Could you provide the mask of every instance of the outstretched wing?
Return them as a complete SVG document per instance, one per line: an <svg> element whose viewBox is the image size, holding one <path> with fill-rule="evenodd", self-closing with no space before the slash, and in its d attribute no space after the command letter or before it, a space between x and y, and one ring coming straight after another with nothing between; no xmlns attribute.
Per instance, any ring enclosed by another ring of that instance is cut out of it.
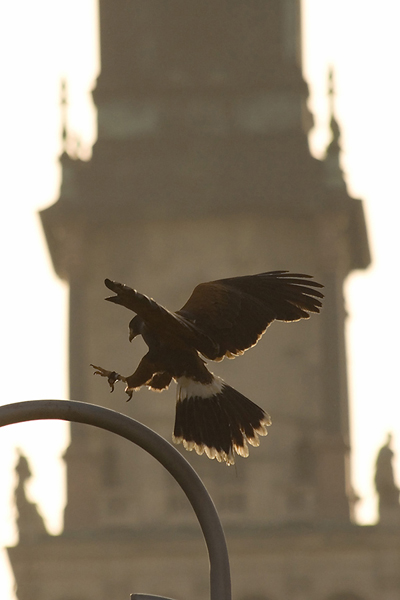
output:
<svg viewBox="0 0 400 600"><path fill-rule="evenodd" d="M216 343L219 349L215 354L206 354L207 359L220 360L225 356L232 357L241 354L247 349L256 344L269 325L275 320L286 321L295 321L309 318L310 313L319 313L323 295L317 288L322 288L322 285L312 280L311 276L303 274L292 274L286 271L275 271L261 274L218 280L198 285L187 302L176 314L183 317Z"/></svg>

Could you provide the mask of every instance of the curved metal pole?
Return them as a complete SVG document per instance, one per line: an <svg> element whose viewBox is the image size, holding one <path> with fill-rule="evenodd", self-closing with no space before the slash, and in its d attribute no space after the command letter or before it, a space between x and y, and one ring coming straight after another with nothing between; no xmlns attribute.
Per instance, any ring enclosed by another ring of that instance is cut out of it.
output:
<svg viewBox="0 0 400 600"><path fill-rule="evenodd" d="M188 498L198 518L208 550L210 566L210 600L231 600L231 589L229 560L224 533L217 511L202 481L186 459L167 441L151 429L129 417L110 409L82 402L62 400L34 400L0 406L0 427L21 422L36 420L62 420L89 424L109 431L131 441L145 450L160 462L178 482Z"/></svg>

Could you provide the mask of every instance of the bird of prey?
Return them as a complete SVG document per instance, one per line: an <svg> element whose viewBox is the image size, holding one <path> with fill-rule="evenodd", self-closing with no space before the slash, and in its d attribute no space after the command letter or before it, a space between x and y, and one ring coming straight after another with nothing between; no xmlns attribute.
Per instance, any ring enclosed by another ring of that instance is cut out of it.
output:
<svg viewBox="0 0 400 600"><path fill-rule="evenodd" d="M107 378L113 392L116 381L125 381L129 401L134 391L144 386L159 391L168 388L172 380L177 381L177 400L173 442L180 443L186 448L228 464L234 464L234 455L248 456L248 445L259 446L259 435L264 436L271 421L269 415L261 408L208 370L205 360L220 361L225 357L234 358L255 345L270 324L275 320L289 322L309 318L311 313L319 313L323 296L319 288L324 287L306 274L291 274L287 271L275 271L258 274L217 280L197 285L186 304L179 311L171 312L150 298L123 284L106 279L104 285L116 294L105 299L121 305L137 314L129 323L129 341L141 334L149 349L132 375L126 377L94 365L95 373Z"/></svg>

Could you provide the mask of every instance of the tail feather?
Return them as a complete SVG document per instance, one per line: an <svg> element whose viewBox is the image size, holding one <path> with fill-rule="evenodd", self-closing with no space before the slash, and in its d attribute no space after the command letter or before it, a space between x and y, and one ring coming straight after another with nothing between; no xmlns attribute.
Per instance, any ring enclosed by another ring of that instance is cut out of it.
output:
<svg viewBox="0 0 400 600"><path fill-rule="evenodd" d="M199 454L205 453L208 457L230 465L235 463L234 453L246 458L249 454L248 445L259 446L259 436L267 436L267 428L271 423L270 417L261 408L227 384L220 378L214 376L213 381L209 384L203 384L182 376L178 381L178 391L173 442L182 443L186 450L194 450Z"/></svg>

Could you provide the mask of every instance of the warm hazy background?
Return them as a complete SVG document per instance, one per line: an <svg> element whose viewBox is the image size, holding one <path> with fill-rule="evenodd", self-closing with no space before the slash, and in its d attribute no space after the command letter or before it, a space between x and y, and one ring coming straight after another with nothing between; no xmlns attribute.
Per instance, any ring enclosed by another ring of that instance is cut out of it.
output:
<svg viewBox="0 0 400 600"><path fill-rule="evenodd" d="M311 87L310 107L316 118L310 141L311 153L320 158L329 140L327 88L328 66L334 66L337 92L335 113L342 129L342 164L350 194L364 200L374 264L367 272L353 274L347 285L349 375L350 379L354 487L362 499L357 510L360 523L372 523L376 517L376 500L372 484L374 459L389 430L394 433L397 454L400 458L399 358L400 320L398 316L400 240L400 179L399 175L400 103L399 65L400 61L400 2L392 0L310 0L303 0L304 44L304 74ZM0 4L0 54L2 81L0 104L1 157L0 196L0 232L2 333L2 404L34 398L68 398L66 352L66 286L55 279L36 212L58 198L60 172L57 160L61 147L61 127L59 103L60 79L68 79L70 107L68 116L70 128L80 139L82 158L89 158L96 135L96 114L89 94L99 69L96 0L24 0ZM30 496L39 506L52 533L60 532L64 495L61 456L68 442L66 424L57 422L15 425L0 431L0 545L16 544L12 498L14 480L15 448L19 446L29 456L35 476L29 487ZM13 599L5 561L0 566L0 598ZM400 464L397 460L397 480L400 484Z"/></svg>

